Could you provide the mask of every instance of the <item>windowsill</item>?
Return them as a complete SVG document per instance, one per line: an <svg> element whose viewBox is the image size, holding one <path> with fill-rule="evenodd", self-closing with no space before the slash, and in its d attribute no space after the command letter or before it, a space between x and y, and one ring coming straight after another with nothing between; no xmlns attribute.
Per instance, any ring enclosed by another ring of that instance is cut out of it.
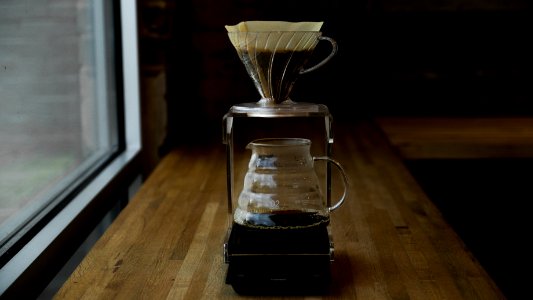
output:
<svg viewBox="0 0 533 300"><path fill-rule="evenodd" d="M139 175L138 160L140 148L133 148L122 153L115 159L84 189L38 233L5 265L0 270L0 295L7 296L12 292L19 293L31 285L46 286L48 282L68 259L79 243L74 242L87 235L118 199L122 195L127 195L127 189L131 183ZM125 190L118 191L116 187L121 187ZM34 290L40 290L37 286Z"/></svg>

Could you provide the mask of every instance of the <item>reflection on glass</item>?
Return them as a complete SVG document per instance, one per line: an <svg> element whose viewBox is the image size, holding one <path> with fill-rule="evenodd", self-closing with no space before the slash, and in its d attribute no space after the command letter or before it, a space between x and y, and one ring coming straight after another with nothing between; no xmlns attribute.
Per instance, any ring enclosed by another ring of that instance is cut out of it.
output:
<svg viewBox="0 0 533 300"><path fill-rule="evenodd" d="M3 0L0 4L0 223L0 255L40 217L49 211L66 193L83 179L99 162L116 148L116 135L113 70L109 69L112 61L110 43L112 37L105 34L105 24L110 24L110 18L103 13L107 1L29 1Z"/></svg>

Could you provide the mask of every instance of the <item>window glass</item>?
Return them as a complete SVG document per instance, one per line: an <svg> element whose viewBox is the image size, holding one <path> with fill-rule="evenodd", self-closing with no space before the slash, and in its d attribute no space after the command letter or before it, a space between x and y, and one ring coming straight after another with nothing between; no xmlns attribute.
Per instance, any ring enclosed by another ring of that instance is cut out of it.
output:
<svg viewBox="0 0 533 300"><path fill-rule="evenodd" d="M40 1L1 0L0 5L0 255L4 254L11 246L57 206L117 149L118 144L113 40L111 1L56 0Z"/></svg>

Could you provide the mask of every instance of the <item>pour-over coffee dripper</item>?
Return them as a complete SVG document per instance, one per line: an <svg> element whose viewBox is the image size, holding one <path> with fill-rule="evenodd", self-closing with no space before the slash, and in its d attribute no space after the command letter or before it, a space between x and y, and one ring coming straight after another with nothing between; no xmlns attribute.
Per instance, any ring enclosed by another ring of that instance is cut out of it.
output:
<svg viewBox="0 0 533 300"><path fill-rule="evenodd" d="M298 22L294 23L281 21L246 21L233 26L226 26L230 40L238 54L261 97L259 101L252 103L237 104L233 109L247 111L252 110L289 108L293 110L299 108L309 110L309 103L292 101L289 96L294 84L300 75L313 71L327 63L337 53L337 44L333 39L323 36L320 30L323 22ZM308 67L306 65L319 41L326 40L333 46L329 55L315 65Z"/></svg>
<svg viewBox="0 0 533 300"><path fill-rule="evenodd" d="M331 201L332 189L331 163L312 164L311 153L318 157L330 157L333 143L332 128L332 117L327 106L323 104L291 100L289 95L294 84L300 75L313 71L327 63L337 53L337 43L332 39L321 35L322 22L251 21L246 21L233 26L226 26L230 39L261 97L256 101L233 105L223 117L223 141L227 150L227 168L228 230L224 245L224 262L228 264L226 283L231 284L236 292L247 294L277 294L298 293L313 294L327 292L331 279L330 266L334 256L334 249L329 224L329 214L343 201ZM330 54L312 66L309 60L318 43L323 40L329 41L332 46ZM252 159L248 153L244 149L252 149Z"/></svg>

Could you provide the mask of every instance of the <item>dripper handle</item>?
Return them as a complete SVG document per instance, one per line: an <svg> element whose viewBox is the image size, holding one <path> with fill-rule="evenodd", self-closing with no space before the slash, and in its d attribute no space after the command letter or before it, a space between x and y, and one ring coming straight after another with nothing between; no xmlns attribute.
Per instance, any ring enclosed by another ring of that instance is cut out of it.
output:
<svg viewBox="0 0 533 300"><path fill-rule="evenodd" d="M332 49L329 55L321 61L315 65L311 67L306 69L302 69L299 74L304 74L315 70L322 66L326 63L337 53L338 47L338 46L335 40L331 38L323 36L317 38L320 40L325 40L331 43Z"/></svg>
<svg viewBox="0 0 533 300"><path fill-rule="evenodd" d="M340 163L333 159L329 157L325 156L320 156L316 157L312 157L314 161L318 160L322 160L330 162L338 168L342 176L343 180L344 190L343 194L337 202L333 206L329 207L328 208L329 212L332 212L338 208L343 204L347 194L349 182L346 174Z"/></svg>

